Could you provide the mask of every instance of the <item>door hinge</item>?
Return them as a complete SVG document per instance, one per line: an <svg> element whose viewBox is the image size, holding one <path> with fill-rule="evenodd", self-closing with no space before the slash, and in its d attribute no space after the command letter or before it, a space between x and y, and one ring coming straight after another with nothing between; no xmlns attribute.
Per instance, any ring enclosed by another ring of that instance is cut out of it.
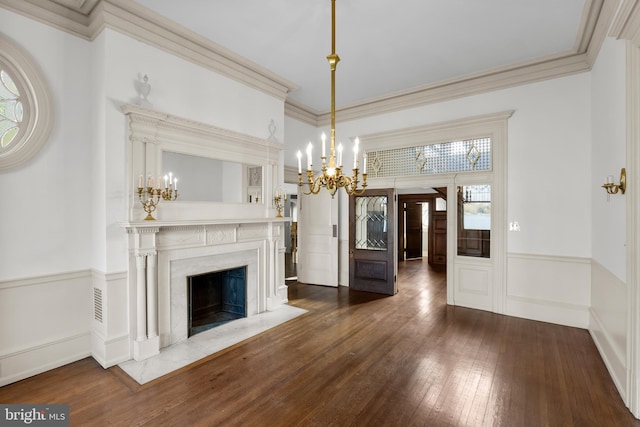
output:
<svg viewBox="0 0 640 427"><path fill-rule="evenodd" d="M337 224L335 224L332 226L333 230L333 238L339 237L337 235L337 231L338 227Z"/></svg>

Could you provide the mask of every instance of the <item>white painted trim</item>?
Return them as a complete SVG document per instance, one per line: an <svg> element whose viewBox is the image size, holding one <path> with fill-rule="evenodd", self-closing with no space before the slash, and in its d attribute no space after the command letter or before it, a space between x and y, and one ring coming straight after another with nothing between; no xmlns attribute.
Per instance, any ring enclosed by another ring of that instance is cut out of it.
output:
<svg viewBox="0 0 640 427"><path fill-rule="evenodd" d="M621 351L616 347L610 345L613 341L607 331L603 326L597 314L590 310L590 324L594 324L598 331L602 331L602 339L590 326L589 332L608 371L623 401L627 402L627 388L619 377L616 373L620 371L626 372L625 359L626 361L626 353ZM606 350L611 348L611 351Z"/></svg>
<svg viewBox="0 0 640 427"><path fill-rule="evenodd" d="M640 116L640 42L636 37L634 43L627 41L627 109L626 168L629 185L625 194L626 198L627 260L627 314L628 318L627 331L627 387L625 403L636 417L640 417L640 285L638 264L640 264L640 226L638 216L640 212L640 189L638 184L640 180ZM634 15L639 18L634 20L637 29L640 29L640 10L636 7ZM635 35L640 32L634 31Z"/></svg>
<svg viewBox="0 0 640 427"><path fill-rule="evenodd" d="M628 338L623 334L628 334L628 320L629 315L626 311L627 307L622 307L627 303L628 286L614 274L594 259L591 264L591 279L592 283L589 332L623 400L627 401L628 392L627 343ZM624 336L624 342L620 342L620 336ZM616 320L623 320L623 324Z"/></svg>
<svg viewBox="0 0 640 427"><path fill-rule="evenodd" d="M589 324L589 307L585 305L572 304L549 300L536 298L513 296L509 295L507 298L505 314L516 317L573 327L587 329Z"/></svg>
<svg viewBox="0 0 640 427"><path fill-rule="evenodd" d="M52 129L54 119L53 104L47 83L39 67L34 59L16 43L0 32L0 61L6 65L6 70L13 79L20 90L25 114L16 138L5 151L0 151L0 171L6 170L17 167L25 163L35 156L44 146L48 140Z"/></svg>
<svg viewBox="0 0 640 427"><path fill-rule="evenodd" d="M65 337L61 339L44 343L34 346L13 351L0 355L0 387L47 371L90 356L90 332Z"/></svg>
<svg viewBox="0 0 640 427"><path fill-rule="evenodd" d="M236 80L281 99L285 100L288 93L298 88L295 84L188 30L132 1L124 0L101 0L88 16L53 3L49 0L37 0L37 5L25 0L0 0L0 6L39 20L55 27L87 39L93 39L106 27L110 28L164 50L172 54ZM336 121L351 120L487 92L583 72L590 70L605 37L617 4L616 0L587 0L574 50L466 76L384 96L340 108L336 112ZM284 113L290 117L315 126L329 124L329 112L322 113L294 102L286 101Z"/></svg>
<svg viewBox="0 0 640 427"><path fill-rule="evenodd" d="M361 145L364 152L386 149L391 149L480 137L492 137L492 172L474 172L377 178L368 176L368 188L392 188L447 187L448 194L455 194L456 186L462 183L479 182L490 183L492 187L492 229L491 250L492 256L489 261L493 286L489 310L498 313L504 313L506 305L506 228L506 194L507 172L508 120L515 111L506 111L387 132L360 136ZM457 269L456 259L460 265L460 257L456 257L457 239L456 223L457 200L448 202L447 217L447 304L455 305L454 290Z"/></svg>
<svg viewBox="0 0 640 427"><path fill-rule="evenodd" d="M575 327L587 329L589 325L589 309L591 261L589 258L579 257L516 253L507 253L508 267L510 273L507 278L506 289L506 307L505 314L517 317ZM527 279L534 270L543 277L555 277L561 274L572 279L580 280L580 273L586 282L575 281L567 284L570 288L564 291L573 293L577 290L584 292L581 296L585 303L579 304L553 299L555 290L540 293L540 289L535 291L536 296L522 295L517 290L519 284L512 281L518 277ZM511 261L518 261L525 264L518 264L526 270L518 271ZM535 262L535 266L526 265Z"/></svg>
<svg viewBox="0 0 640 427"><path fill-rule="evenodd" d="M30 286L48 284L55 282L65 281L84 278L89 279L93 278L91 270L81 270L78 271L58 273L47 275L0 281L0 290L8 289L12 288Z"/></svg>
<svg viewBox="0 0 640 427"><path fill-rule="evenodd" d="M554 255L534 254L522 253L508 252L508 258L522 259L527 260L534 260L550 262L555 262L577 264L583 264L590 265L592 261L590 258L581 257L565 256Z"/></svg>

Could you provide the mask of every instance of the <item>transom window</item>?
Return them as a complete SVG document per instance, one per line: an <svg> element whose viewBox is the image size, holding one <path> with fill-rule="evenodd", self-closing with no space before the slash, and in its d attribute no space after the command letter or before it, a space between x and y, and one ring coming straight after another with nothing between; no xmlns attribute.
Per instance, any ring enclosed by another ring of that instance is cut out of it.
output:
<svg viewBox="0 0 640 427"><path fill-rule="evenodd" d="M466 140L461 140L442 143L367 152L367 157L370 167L369 172L372 177L390 177L452 173L470 171L491 171L491 138L485 137Z"/></svg>

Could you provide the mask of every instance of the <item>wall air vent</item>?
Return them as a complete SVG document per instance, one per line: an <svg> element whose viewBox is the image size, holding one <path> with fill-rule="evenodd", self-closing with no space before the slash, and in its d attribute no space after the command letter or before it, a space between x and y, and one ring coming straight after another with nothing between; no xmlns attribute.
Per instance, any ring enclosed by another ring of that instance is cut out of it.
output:
<svg viewBox="0 0 640 427"><path fill-rule="evenodd" d="M97 288L94 288L94 319L102 324L103 320L103 307L102 294L102 290Z"/></svg>

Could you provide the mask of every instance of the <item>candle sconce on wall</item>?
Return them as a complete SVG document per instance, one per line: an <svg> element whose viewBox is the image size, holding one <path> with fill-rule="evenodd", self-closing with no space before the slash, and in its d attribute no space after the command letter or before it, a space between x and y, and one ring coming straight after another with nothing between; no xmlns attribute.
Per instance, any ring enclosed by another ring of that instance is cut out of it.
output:
<svg viewBox="0 0 640 427"><path fill-rule="evenodd" d="M620 173L620 177L619 184L615 184L613 180L613 176L611 175L607 176L606 183L602 186L607 193L607 197L609 201L610 195L620 193L625 195L626 187L626 169L622 168Z"/></svg>

